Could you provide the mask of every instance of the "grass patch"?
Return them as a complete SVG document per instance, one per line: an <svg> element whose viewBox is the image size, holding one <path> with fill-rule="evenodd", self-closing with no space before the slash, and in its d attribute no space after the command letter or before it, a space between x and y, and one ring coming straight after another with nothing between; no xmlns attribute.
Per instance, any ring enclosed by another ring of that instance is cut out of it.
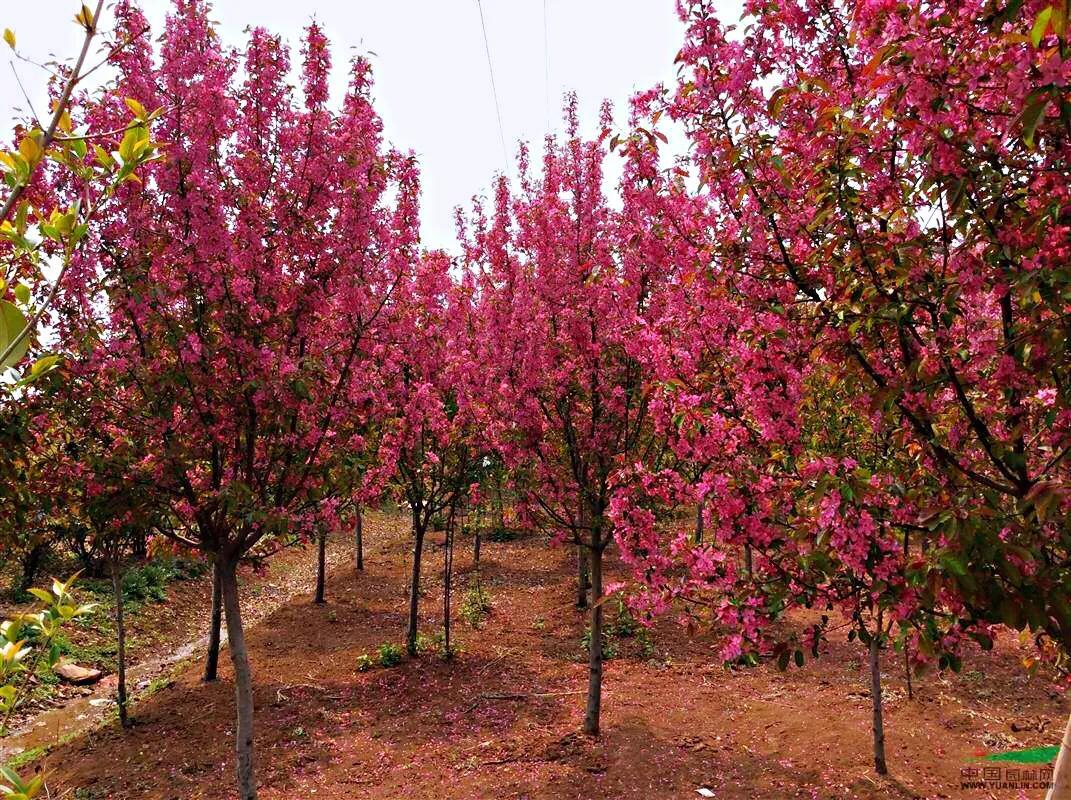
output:
<svg viewBox="0 0 1071 800"><path fill-rule="evenodd" d="M19 771L23 768L36 762L47 754L48 748L43 746L28 749L11 757L5 765L12 770Z"/></svg>
<svg viewBox="0 0 1071 800"><path fill-rule="evenodd" d="M143 604L164 602L167 598L167 588L171 583L188 580L202 576L208 571L209 565L204 561L182 557L162 556L141 564L134 565L125 570L122 581L124 603L133 611ZM84 588L96 596L101 601L110 600L114 594L110 578L103 579L88 579L84 581Z"/></svg>

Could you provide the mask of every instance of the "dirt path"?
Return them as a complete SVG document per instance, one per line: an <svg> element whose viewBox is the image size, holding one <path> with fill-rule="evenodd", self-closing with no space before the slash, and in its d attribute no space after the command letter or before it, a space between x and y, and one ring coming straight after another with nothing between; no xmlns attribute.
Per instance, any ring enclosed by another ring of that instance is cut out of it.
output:
<svg viewBox="0 0 1071 800"><path fill-rule="evenodd" d="M668 799L700 797L701 787L722 800L806 798L1018 798L1017 791L960 789L962 770L978 767L980 752L1054 744L1066 705L1042 680L1023 673L1015 640L1001 641L993 652L967 658L963 675L928 675L917 681L915 700L905 698L901 670L891 665L886 680L890 778L880 780L871 773L866 661L859 646L837 641L823 658L783 674L769 667L727 672L718 662L714 633L691 639L670 620L656 626L652 652L627 639L605 671L604 734L596 741L580 736L586 668L580 647L584 621L570 605L574 581L571 555L535 539L485 545L482 575L495 609L481 630L456 624L462 653L449 663L429 653L391 669L358 670L358 657L385 642L401 642L409 543L402 519L369 514L366 527L371 544L365 574L341 566L330 575L327 606L317 607L301 596L266 616L248 635L255 676L258 776L263 800L418 798ZM220 800L232 797L233 693L226 659L219 684L202 685L195 664L135 709L137 727L125 732L112 725L59 747L45 759L53 793L86 800ZM426 633L441 625L440 550L432 547L427 556L427 593L420 608ZM471 569L471 551L461 545L454 559L459 574ZM1033 800L1044 795L1038 788L1022 795Z"/></svg>
<svg viewBox="0 0 1071 800"><path fill-rule="evenodd" d="M143 645L132 652L127 675L128 690L136 699L160 688L161 682L177 666L193 658L202 659L207 649L207 622L211 580L207 577L171 589L167 603L147 610L146 618L138 620L139 627L159 625L167 628L161 639ZM25 720L8 736L0 740L0 763L25 751L46 748L100 726L104 720L115 715L116 678L113 673L94 686L80 691L76 688ZM281 553L262 574L248 573L241 599L243 619L251 627L296 597L308 593L314 585L316 570L316 548L310 546ZM329 540L326 558L331 571L352 560L352 542L340 536ZM221 633L226 642L226 630Z"/></svg>

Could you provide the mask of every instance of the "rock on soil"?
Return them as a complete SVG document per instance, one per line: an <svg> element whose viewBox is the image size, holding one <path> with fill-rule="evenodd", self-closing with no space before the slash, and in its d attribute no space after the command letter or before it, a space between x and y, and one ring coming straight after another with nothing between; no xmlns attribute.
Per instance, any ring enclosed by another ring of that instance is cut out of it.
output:
<svg viewBox="0 0 1071 800"><path fill-rule="evenodd" d="M54 672L67 682L76 685L87 685L96 683L102 678L103 674L101 670L83 667L73 663L67 662L61 662L55 666Z"/></svg>

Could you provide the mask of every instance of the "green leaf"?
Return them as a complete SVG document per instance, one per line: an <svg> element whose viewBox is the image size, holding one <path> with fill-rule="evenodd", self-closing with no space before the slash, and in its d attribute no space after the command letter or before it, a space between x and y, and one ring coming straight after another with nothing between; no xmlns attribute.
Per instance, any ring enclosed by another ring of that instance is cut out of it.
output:
<svg viewBox="0 0 1071 800"><path fill-rule="evenodd" d="M13 787L21 791L23 786L20 776L16 772L6 765L0 766L0 774Z"/></svg>
<svg viewBox="0 0 1071 800"><path fill-rule="evenodd" d="M1044 115L1049 99L1047 93L1041 93L1027 104L1020 116L1020 120L1023 128L1022 139L1031 150L1034 146L1034 139L1037 127Z"/></svg>
<svg viewBox="0 0 1071 800"><path fill-rule="evenodd" d="M964 577L968 574L965 565L959 557L951 554L945 554L941 556L940 562L951 572L960 577Z"/></svg>
<svg viewBox="0 0 1071 800"><path fill-rule="evenodd" d="M51 604L53 599L52 595L45 590L37 588L30 588L28 592L46 604Z"/></svg>
<svg viewBox="0 0 1071 800"><path fill-rule="evenodd" d="M138 120L145 120L147 117L147 112L141 103L132 98L125 98L124 101L127 106L134 114Z"/></svg>
<svg viewBox="0 0 1071 800"><path fill-rule="evenodd" d="M31 374L35 377L42 375L60 362L61 358L59 355L49 355L41 358L35 361L31 368Z"/></svg>
<svg viewBox="0 0 1071 800"><path fill-rule="evenodd" d="M1035 48L1039 47L1041 41L1044 37L1054 10L1052 6L1049 6L1038 13L1031 31L1030 38L1032 43Z"/></svg>
<svg viewBox="0 0 1071 800"><path fill-rule="evenodd" d="M27 320L21 311L13 304L8 301L0 300L0 351L5 351L12 341L23 332L27 325ZM29 346L29 335L25 335L6 360L0 364L0 369L15 366L25 355Z"/></svg>

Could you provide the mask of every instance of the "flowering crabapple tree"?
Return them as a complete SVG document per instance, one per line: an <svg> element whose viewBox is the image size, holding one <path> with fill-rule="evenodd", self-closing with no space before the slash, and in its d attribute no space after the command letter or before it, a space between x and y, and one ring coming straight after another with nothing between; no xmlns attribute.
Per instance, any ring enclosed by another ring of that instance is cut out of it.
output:
<svg viewBox="0 0 1071 800"><path fill-rule="evenodd" d="M113 58L120 75L113 100L98 111L101 118L120 114L126 97L145 108L160 108L159 133L168 143L166 158L149 166L139 183L126 183L70 272L84 292L61 307L57 325L66 339L77 344L70 369L112 388L106 396L88 395L95 418L121 432L141 450L123 479L155 487L158 506L177 523L166 534L211 556L217 562L236 690L238 787L241 799L254 798L252 683L238 600L237 568L242 559L275 537L310 537L319 527L337 524L330 473L341 456L360 444L361 421L350 414L350 397L368 381L373 336L405 267L399 255L414 235L416 220L407 210L414 187L382 147L381 124L370 103L370 74L367 62L356 60L341 112L328 108L329 45L317 25L309 26L301 53L302 96L287 85L290 62L287 46L262 29L254 29L242 53L224 49L209 21L207 3L181 0L168 18L158 54L144 44L124 49ZM145 27L144 16L125 1L116 11L128 31ZM385 199L389 190L399 198L393 210Z"/></svg>
<svg viewBox="0 0 1071 800"><path fill-rule="evenodd" d="M987 635L985 625L997 623L1033 632L1042 654L1060 665L1070 646L1066 597L1069 424L1065 318L1069 288L1067 31L1066 7L1046 2L969 3L799 2L749 7L743 30L731 31L717 20L712 3L702 0L681 7L690 31L679 58L683 75L667 110L688 127L710 241L725 260L708 278L723 285L729 271L748 274L788 335L814 344L812 356L827 376L851 385L856 410L897 455L869 477L862 508L842 507L851 480L821 497L823 481L797 482L778 468L767 474L790 478L779 514L799 507L808 486L818 512L810 537L842 537L841 557L866 544L868 571L905 531L913 531L928 547L910 557L909 571L925 579L926 593L908 591L910 606L932 604L949 624L915 627L911 638L923 656L949 646L949 633ZM1066 756L1060 756L1053 797L1071 786ZM801 478L811 442L795 443ZM793 603L809 594L791 581L785 583ZM833 473L847 479L843 460Z"/></svg>
<svg viewBox="0 0 1071 800"><path fill-rule="evenodd" d="M450 259L440 251L423 255L408 278L399 286L395 310L397 317L379 377L382 386L381 427L374 467L367 475L368 487L391 487L410 507L414 543L406 637L408 655L417 655L421 568L425 536L435 518L446 514L449 537L459 508L464 502L481 462L469 389L475 364L470 354L472 286L452 280Z"/></svg>
<svg viewBox="0 0 1071 800"><path fill-rule="evenodd" d="M520 153L520 192L511 195L504 181L499 182L490 219L478 205L465 236L470 271L480 276L481 362L493 365L482 373L484 397L505 422L496 432L497 446L508 468L517 476L521 510L529 522L582 549L590 563L589 685L584 731L598 735L602 678L603 556L614 534L608 517L613 475L625 461L653 459L660 450L649 425L648 392L637 352L639 334L656 311L665 255L658 237L644 233L664 225L645 205L658 179L654 133L628 139L624 149L623 208L615 211L605 197L603 173L611 142L609 109L603 108L601 134L588 141L579 135L576 99L570 97L566 112L568 135L563 141L548 140L540 177L531 174L526 148Z"/></svg>

